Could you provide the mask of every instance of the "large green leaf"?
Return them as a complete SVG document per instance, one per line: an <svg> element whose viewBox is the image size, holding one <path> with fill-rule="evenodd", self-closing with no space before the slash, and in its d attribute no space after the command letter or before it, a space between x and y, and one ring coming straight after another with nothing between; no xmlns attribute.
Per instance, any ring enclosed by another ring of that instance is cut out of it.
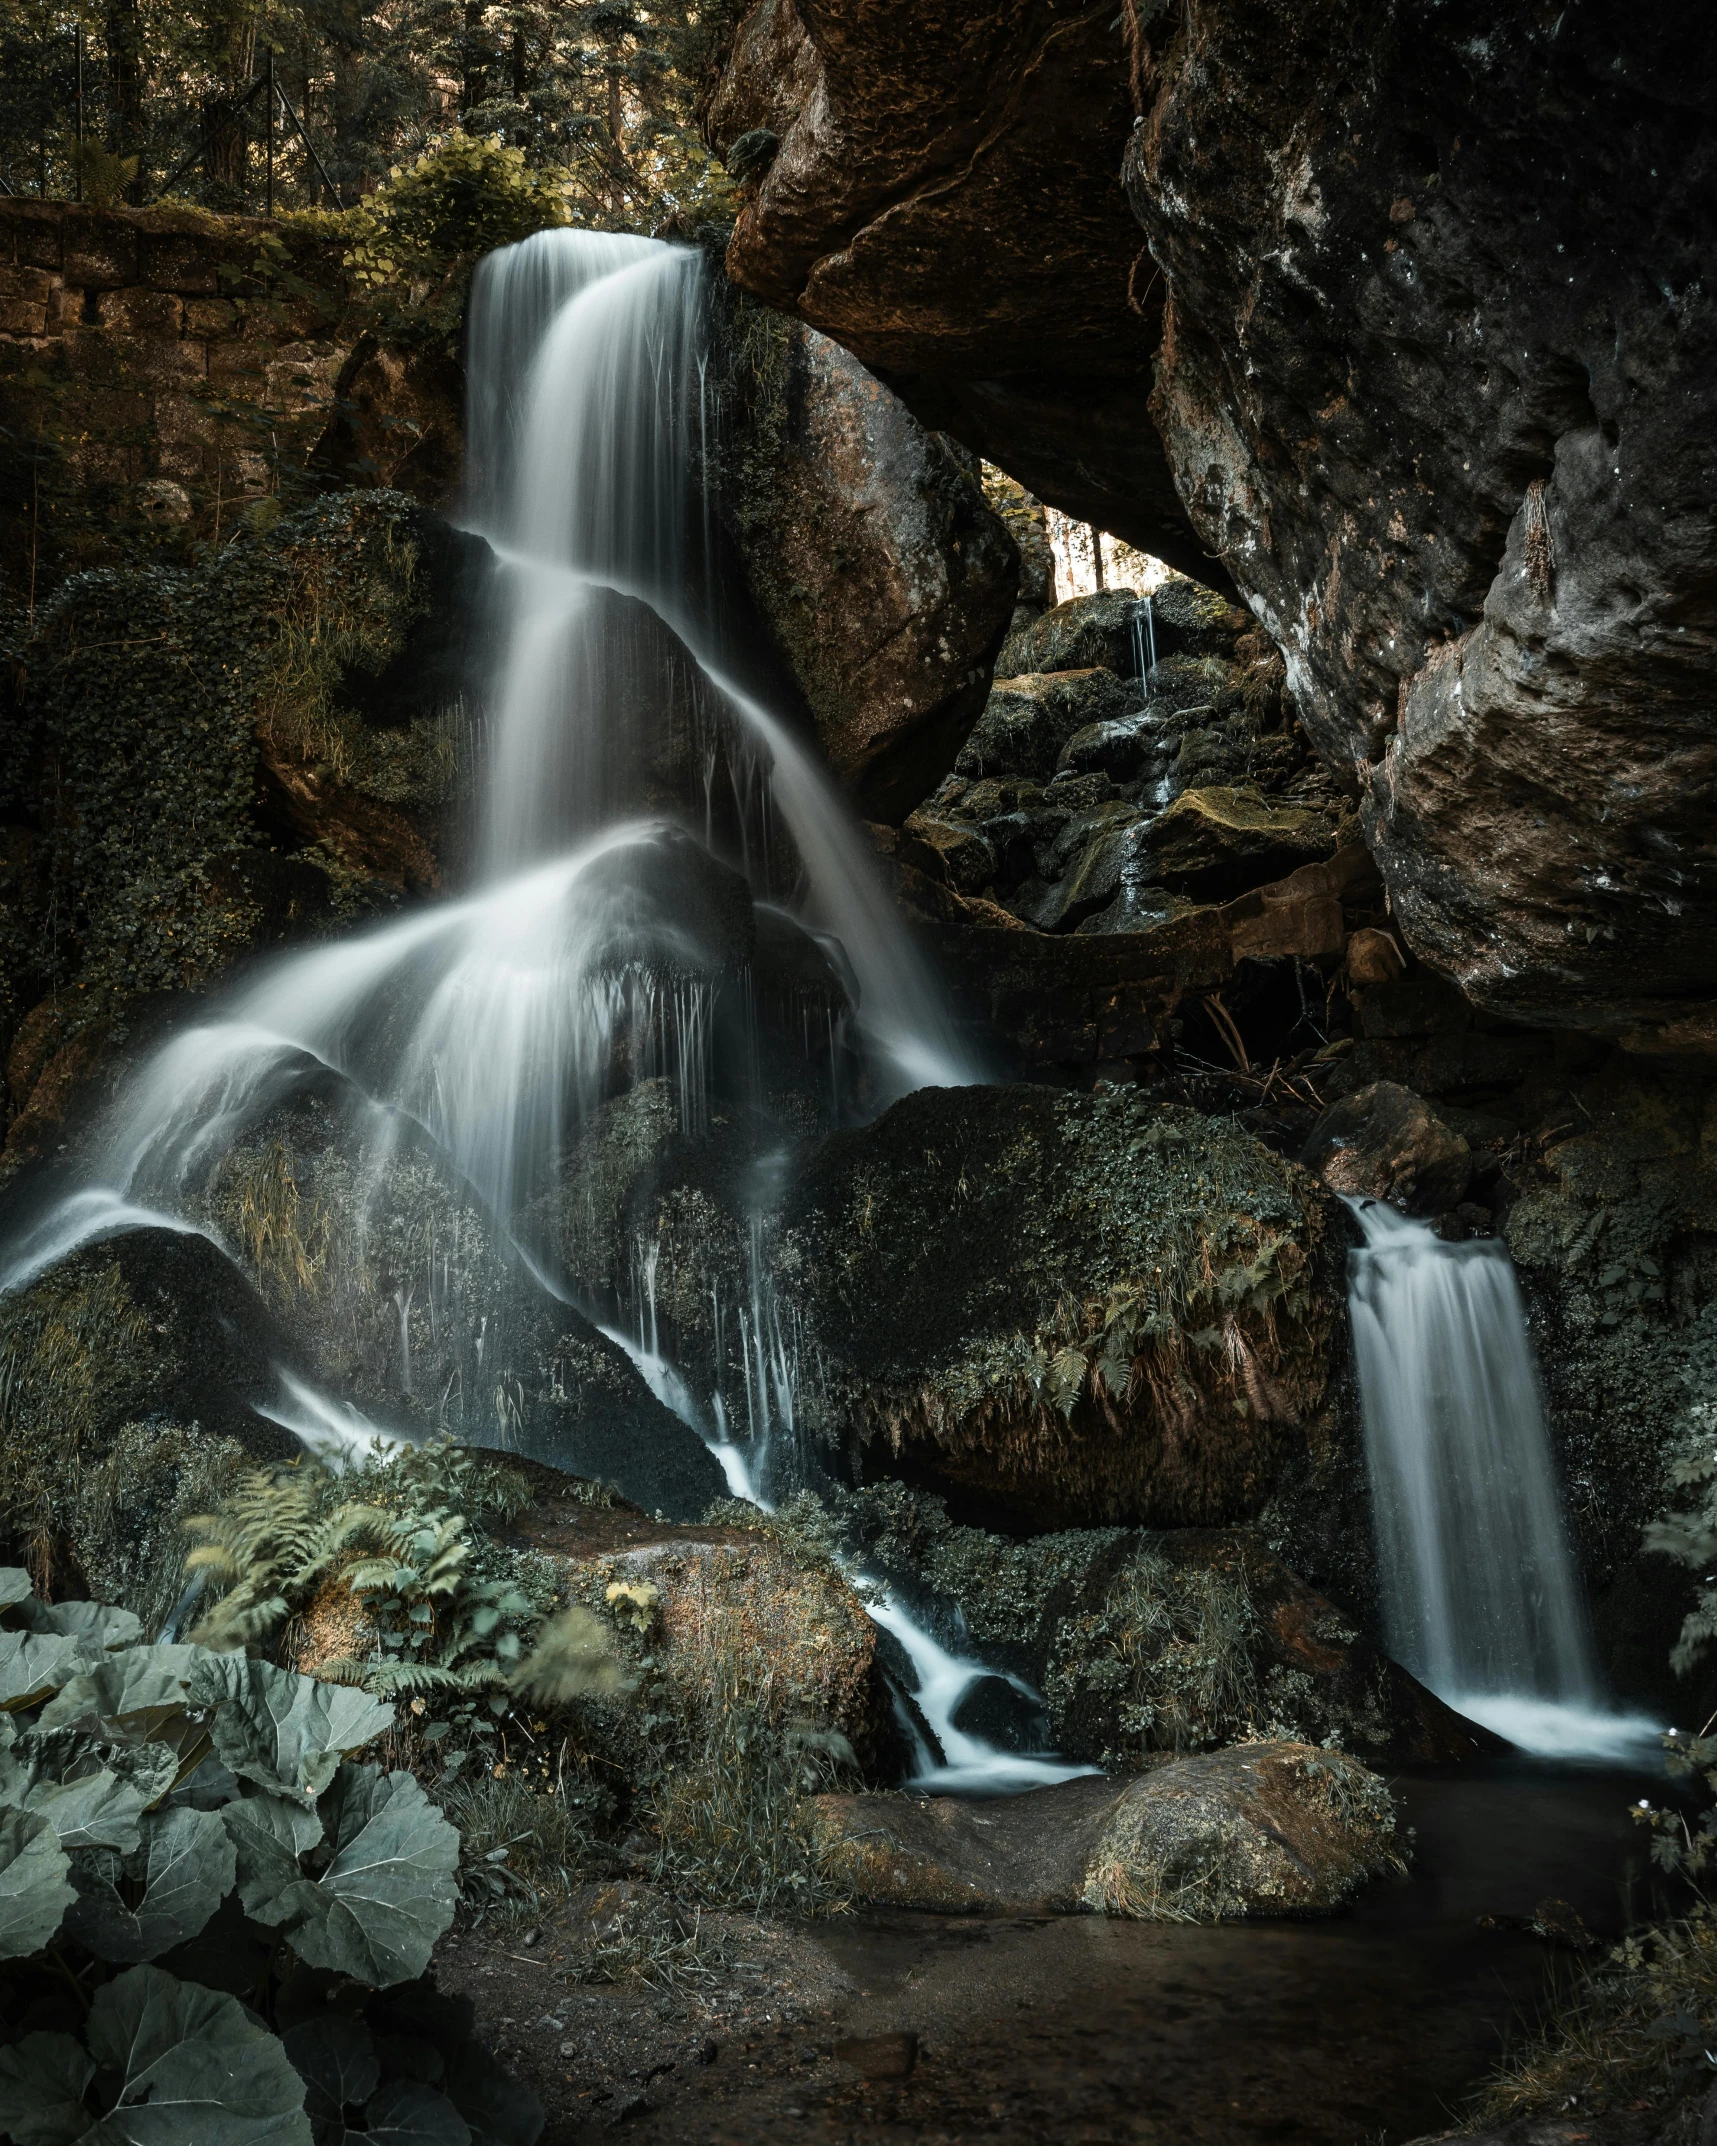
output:
<svg viewBox="0 0 1717 2146"><path fill-rule="evenodd" d="M208 1650L184 1643L131 1648L110 1656L69 1681L39 1715L38 1729L78 1728L117 1742L154 1742L168 1745L178 1756L178 1779L186 1779L211 1749L208 1725L189 1711L187 1681L198 1662L211 1657Z"/></svg>
<svg viewBox="0 0 1717 2146"><path fill-rule="evenodd" d="M345 2134L352 2146L358 2146L359 2137L380 2146L471 2146L472 2132L451 2101L438 2089L417 2081L397 2080L385 2084L365 2105L363 2134Z"/></svg>
<svg viewBox="0 0 1717 2146"><path fill-rule="evenodd" d="M95 1992L88 2023L89 2049L99 2065L116 2077L119 2098L103 2123L87 2136L88 2146L272 2146L313 2146L302 2083L279 2040L255 2023L235 1998L178 1980L159 1968L139 1965Z"/></svg>
<svg viewBox="0 0 1717 2146"><path fill-rule="evenodd" d="M343 2127L345 2109L363 2106L380 2084L380 2064L371 2034L362 2022L334 2012L304 2021L286 2031L283 2040L287 2053L306 2085L305 2109L319 2133L324 2126Z"/></svg>
<svg viewBox="0 0 1717 2146"><path fill-rule="evenodd" d="M142 1821L142 1843L136 1855L125 1860L123 1875L145 1880L145 1895L135 1908L128 1905L118 1886L122 1868L112 1854L81 1855L72 1866L79 1896L66 1917L67 1932L105 1960L146 1962L192 1937L208 1922L235 1880L235 1852L219 1814L181 1808L150 1814Z"/></svg>
<svg viewBox="0 0 1717 2146"><path fill-rule="evenodd" d="M26 1707L56 1692L72 1678L93 1666L98 1654L87 1641L75 1635L0 1631L0 1707L11 1709Z"/></svg>
<svg viewBox="0 0 1717 2146"><path fill-rule="evenodd" d="M281 1896L289 1942L305 1961L383 1988L423 1973L435 1942L451 1924L455 1906L459 1835L406 1771L383 1774L377 1766L342 1765L321 1809L335 1855L319 1881L301 1880Z"/></svg>
<svg viewBox="0 0 1717 2146"><path fill-rule="evenodd" d="M132 1648L142 1641L142 1624L133 1612L114 1606L83 1601L47 1605L32 1599L14 1606L17 1625L33 1633L72 1636L87 1640L92 1650Z"/></svg>
<svg viewBox="0 0 1717 2146"><path fill-rule="evenodd" d="M18 2146L71 2146L89 2131L95 2121L82 2097L97 2068L82 2045L68 2034L37 2032L23 2037L15 2046L0 2049L0 2133Z"/></svg>
<svg viewBox="0 0 1717 2146"><path fill-rule="evenodd" d="M265 1925L277 1925L288 1916L281 1896L300 1879L299 1857L323 1841L324 1825L316 1811L288 1798L263 1793L241 1798L222 1807L221 1816L236 1852L239 1895L246 1912Z"/></svg>
<svg viewBox="0 0 1717 2146"><path fill-rule="evenodd" d="M184 1642L131 1647L95 1664L69 1684L45 1708L38 1725L44 1728L71 1726L91 1727L159 1710L183 1709L187 1703L187 1681L198 1663L213 1658L207 1649Z"/></svg>
<svg viewBox="0 0 1717 2146"><path fill-rule="evenodd" d="M102 1746L79 1730L25 1733L0 1753L0 1807L33 1810L48 1818L65 1849L105 1846L127 1851L138 1845L140 1816L170 1787L176 1768L173 1754L158 1744L116 1749Z"/></svg>
<svg viewBox="0 0 1717 2146"><path fill-rule="evenodd" d="M29 1574L21 1568L0 1567L0 1614L18 1605L32 1598L33 1588Z"/></svg>
<svg viewBox="0 0 1717 2146"><path fill-rule="evenodd" d="M373 1741L394 1724L394 1709L352 1687L333 1685L240 1656L210 1654L194 1671L189 1686L192 1705L216 1707L212 1730L215 1752L234 1773L269 1789L313 1803L333 1778L342 1754Z"/></svg>
<svg viewBox="0 0 1717 2146"><path fill-rule="evenodd" d="M0 1810L0 1959L24 1957L40 1949L52 1938L75 1894L68 1878L69 1859L48 1821L35 1813Z"/></svg>

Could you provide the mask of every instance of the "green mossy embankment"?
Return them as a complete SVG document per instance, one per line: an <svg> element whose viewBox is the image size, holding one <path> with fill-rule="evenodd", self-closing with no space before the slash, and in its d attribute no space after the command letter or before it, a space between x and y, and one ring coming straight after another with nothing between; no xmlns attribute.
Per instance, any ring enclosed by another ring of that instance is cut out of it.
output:
<svg viewBox="0 0 1717 2146"><path fill-rule="evenodd" d="M460 651L447 624L449 593L477 570L467 544L402 494L341 494L279 519L265 500L239 535L195 565L99 569L66 582L10 651L13 708L0 751L0 813L8 827L0 880L0 1039L13 1055L12 1115L27 1108L35 1075L91 1028L109 1028L147 996L204 988L252 950L371 913L439 881L438 852L466 749Z"/></svg>
<svg viewBox="0 0 1717 2146"><path fill-rule="evenodd" d="M1111 1088L1089 1096L1018 1086L919 1091L868 1128L832 1137L811 1158L788 1203L773 1257L778 1288L800 1318L807 1343L800 1418L817 1436L866 1456L866 1466L944 1487L967 1485L1043 1526L1116 1520L1187 1526L1243 1519L1263 1505L1286 1454L1309 1439L1326 1386L1341 1289L1332 1200L1312 1179L1234 1125Z"/></svg>

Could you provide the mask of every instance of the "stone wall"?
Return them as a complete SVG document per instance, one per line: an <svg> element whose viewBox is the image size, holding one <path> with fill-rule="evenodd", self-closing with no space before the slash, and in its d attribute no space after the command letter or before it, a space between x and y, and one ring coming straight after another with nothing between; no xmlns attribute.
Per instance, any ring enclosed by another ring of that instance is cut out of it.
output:
<svg viewBox="0 0 1717 2146"><path fill-rule="evenodd" d="M98 209L57 202L0 199L0 593L28 607L69 571L135 557L138 547L214 537L262 499L296 500L328 483L386 485L437 505L458 475L461 386L455 365L442 352L386 349L370 329L341 262L345 242L332 218L217 217L188 208Z"/></svg>

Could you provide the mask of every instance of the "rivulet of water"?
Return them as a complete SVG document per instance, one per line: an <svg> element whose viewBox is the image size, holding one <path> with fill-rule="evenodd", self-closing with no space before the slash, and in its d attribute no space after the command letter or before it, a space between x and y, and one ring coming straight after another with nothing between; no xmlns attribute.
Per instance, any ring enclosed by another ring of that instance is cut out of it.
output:
<svg viewBox="0 0 1717 2146"><path fill-rule="evenodd" d="M1575 1576L1523 1301L1505 1245L1493 1239L1446 1243L1426 1223L1408 1219L1380 1200L1350 1201L1365 1241L1349 1255L1349 1297L1389 1651L1450 1704L1526 1748L1560 1756L1623 1751L1650 1734L1650 1724L1605 1712L1593 1668L1583 1600Z"/></svg>

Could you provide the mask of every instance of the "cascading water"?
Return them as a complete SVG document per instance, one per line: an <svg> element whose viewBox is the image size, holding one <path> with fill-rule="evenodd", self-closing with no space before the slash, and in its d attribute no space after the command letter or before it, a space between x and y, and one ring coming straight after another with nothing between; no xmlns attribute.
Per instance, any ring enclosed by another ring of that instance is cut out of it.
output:
<svg viewBox="0 0 1717 2146"><path fill-rule="evenodd" d="M856 823L815 758L741 683L720 642L705 468L712 424L699 255L643 239L555 230L490 257L478 268L469 323L471 522L497 559L500 656L484 753L474 890L370 933L280 958L146 1060L113 1103L76 1182L6 1249L0 1291L22 1287L81 1245L143 1226L216 1234L199 1197L234 1144L274 1106L332 1075L365 1116L372 1172L402 1139L427 1137L546 1291L572 1294L521 1224L625 1068L631 1082L667 1075L686 1135L702 1132L720 1060L757 1063L754 976L735 972L735 886L747 944L818 947L847 1010L799 1015L807 1060L827 1051L826 1093L836 1094L850 1053L876 1106L917 1086L981 1079L887 894ZM641 1247L629 1309L585 1307L628 1351L656 1398L705 1437L734 1490L763 1497L776 1444L793 1433L797 1345L775 1301L754 1229L749 1290L727 1310L741 1343L744 1394L696 1393L657 1329L655 1246ZM961 1688L986 1671L945 1652L887 1597L877 1612L913 1660L925 1713L960 1786L1028 1786L1079 1770L1002 1753L951 1726ZM321 1450L361 1448L385 1433L285 1368L255 1407ZM409 1377L412 1283L395 1284L401 1373ZM497 1398L503 1436L521 1415L517 1396Z"/></svg>
<svg viewBox="0 0 1717 2146"><path fill-rule="evenodd" d="M1392 1652L1448 1703L1529 1751L1568 1756L1627 1752L1652 1733L1649 1722L1606 1713L1599 1704L1583 1605L1573 1572L1523 1302L1505 1246L1493 1239L1450 1244L1378 1200L1350 1202L1366 1241L1350 1253L1350 1303L1388 1641Z"/></svg>

